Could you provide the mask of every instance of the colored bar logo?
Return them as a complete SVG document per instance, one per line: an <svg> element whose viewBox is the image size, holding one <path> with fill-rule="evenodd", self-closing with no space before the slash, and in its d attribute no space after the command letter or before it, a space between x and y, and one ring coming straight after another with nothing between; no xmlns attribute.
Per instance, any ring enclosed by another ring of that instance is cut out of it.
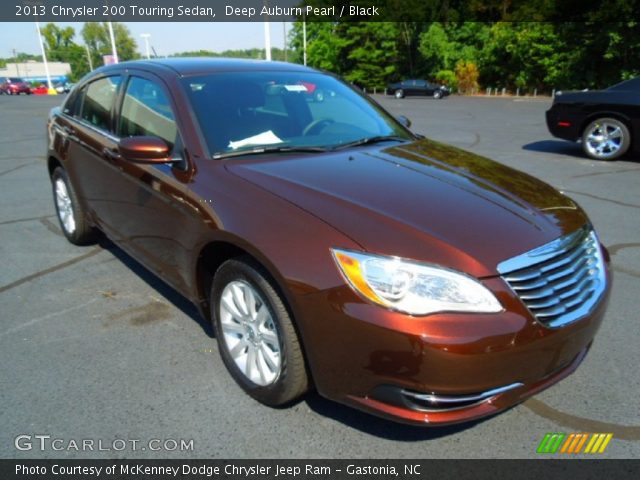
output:
<svg viewBox="0 0 640 480"><path fill-rule="evenodd" d="M537 453L544 454L553 454L557 453L566 454L577 454L581 453L590 454L603 454L613 437L613 433L547 433L540 443L537 449Z"/></svg>

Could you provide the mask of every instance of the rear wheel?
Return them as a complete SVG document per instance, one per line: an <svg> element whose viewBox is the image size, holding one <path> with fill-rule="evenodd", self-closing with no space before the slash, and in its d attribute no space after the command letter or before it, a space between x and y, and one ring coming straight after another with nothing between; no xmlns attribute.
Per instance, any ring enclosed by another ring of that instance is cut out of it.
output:
<svg viewBox="0 0 640 480"><path fill-rule="evenodd" d="M67 239L72 243L76 245L86 245L94 242L96 238L96 231L87 221L85 213L69 180L65 170L61 167L57 167L54 171L51 177L53 191L54 201L59 222L62 230Z"/></svg>
<svg viewBox="0 0 640 480"><path fill-rule="evenodd" d="M631 145L631 135L626 125L622 122L614 118L603 117L592 121L585 129L582 136L582 147L584 151L589 157L600 160L613 160L618 158L625 154Z"/></svg>
<svg viewBox="0 0 640 480"><path fill-rule="evenodd" d="M400 99L402 99L405 95L403 90L401 89L397 89L394 94L395 98Z"/></svg>
<svg viewBox="0 0 640 480"><path fill-rule="evenodd" d="M272 406L283 405L301 396L308 389L308 381L302 349L295 329L282 297L278 293L268 276L261 266L247 256L226 261L214 275L211 293L211 303L213 324L222 360L234 379L244 391L261 403Z"/></svg>
<svg viewBox="0 0 640 480"><path fill-rule="evenodd" d="M433 94L433 98L436 99L441 99L442 97L442 92L439 90L435 90Z"/></svg>

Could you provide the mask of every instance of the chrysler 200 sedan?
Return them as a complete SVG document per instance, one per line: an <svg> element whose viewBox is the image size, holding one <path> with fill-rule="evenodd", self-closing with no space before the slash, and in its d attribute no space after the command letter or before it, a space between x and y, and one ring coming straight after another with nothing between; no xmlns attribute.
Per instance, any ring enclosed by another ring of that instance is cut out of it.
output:
<svg viewBox="0 0 640 480"><path fill-rule="evenodd" d="M67 238L74 244L90 243L100 231L198 306L205 317L211 318L222 361L238 384L251 396L269 406L288 404L313 388L326 397L390 419L418 425L442 425L483 417L510 407L571 374L586 356L603 316L610 286L609 257L583 210L572 200L541 181L490 160L416 135L368 98L335 77L293 64L223 59L134 61L100 68L83 79L48 119L48 165L59 222ZM322 102L308 102L308 85L328 93Z"/></svg>

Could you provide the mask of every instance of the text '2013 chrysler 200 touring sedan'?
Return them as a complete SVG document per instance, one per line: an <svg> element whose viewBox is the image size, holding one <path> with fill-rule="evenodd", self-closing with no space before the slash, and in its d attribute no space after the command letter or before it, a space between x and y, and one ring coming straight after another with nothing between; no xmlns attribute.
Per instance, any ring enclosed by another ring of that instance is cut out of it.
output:
<svg viewBox="0 0 640 480"><path fill-rule="evenodd" d="M334 77L298 65L261 61L171 59L129 62L100 68L83 79L48 120L48 164L59 221L67 238L76 245L93 241L97 229L194 302L213 323L221 358L235 380L250 395L267 405L286 405L313 386L325 397L395 420L426 426L468 421L506 409L573 372L585 356L603 317L610 284L609 257L579 205L541 181L485 158L414 135L369 98ZM324 102L313 102L309 85L326 93Z"/></svg>

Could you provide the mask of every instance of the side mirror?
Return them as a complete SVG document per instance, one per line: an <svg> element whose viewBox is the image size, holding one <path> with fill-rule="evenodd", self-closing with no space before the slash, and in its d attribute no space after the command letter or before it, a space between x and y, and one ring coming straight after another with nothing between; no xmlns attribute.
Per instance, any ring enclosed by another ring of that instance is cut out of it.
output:
<svg viewBox="0 0 640 480"><path fill-rule="evenodd" d="M154 164L171 162L170 153L170 147L165 141L160 138L152 136L136 136L121 139L118 146L119 153L126 160L137 163L147 163Z"/></svg>
<svg viewBox="0 0 640 480"><path fill-rule="evenodd" d="M400 123L407 128L410 128L412 123L410 120L410 119L403 115L401 115L395 118L400 122L398 123Z"/></svg>

